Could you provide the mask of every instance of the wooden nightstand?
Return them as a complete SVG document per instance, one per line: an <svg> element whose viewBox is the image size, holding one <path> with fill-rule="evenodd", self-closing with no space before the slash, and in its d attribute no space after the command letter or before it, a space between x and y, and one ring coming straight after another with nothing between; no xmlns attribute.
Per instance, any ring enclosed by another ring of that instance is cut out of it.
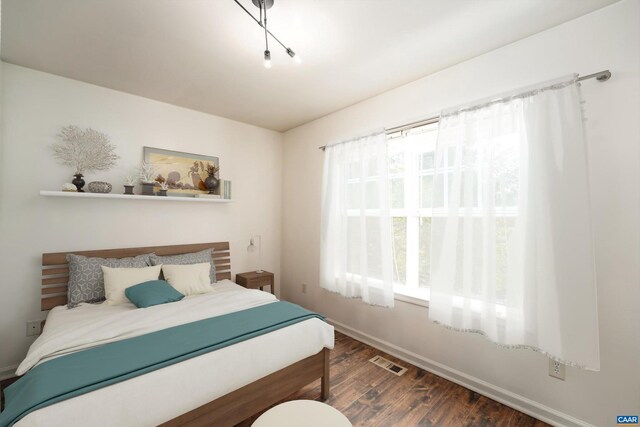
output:
<svg viewBox="0 0 640 427"><path fill-rule="evenodd" d="M270 292L275 295L274 282L274 274L270 272L266 271L259 273L253 271L251 272L240 273L236 275L236 283L249 289L254 289L258 288L262 290L263 287L270 286Z"/></svg>

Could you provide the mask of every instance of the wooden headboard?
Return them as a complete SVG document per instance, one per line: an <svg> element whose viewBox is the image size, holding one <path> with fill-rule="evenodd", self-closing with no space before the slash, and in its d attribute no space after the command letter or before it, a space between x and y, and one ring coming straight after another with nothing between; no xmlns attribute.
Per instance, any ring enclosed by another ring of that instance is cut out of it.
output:
<svg viewBox="0 0 640 427"><path fill-rule="evenodd" d="M63 305L67 303L67 288L69 277L69 271L66 254L74 254L93 257L112 258L118 258L131 257L152 252L160 256L175 255L201 251L210 248L214 249L212 257L216 268L216 280L231 279L230 251L229 242L217 242L215 243L205 243L165 246L160 246L116 249L46 253L42 255L42 274L41 311L47 311L58 305Z"/></svg>

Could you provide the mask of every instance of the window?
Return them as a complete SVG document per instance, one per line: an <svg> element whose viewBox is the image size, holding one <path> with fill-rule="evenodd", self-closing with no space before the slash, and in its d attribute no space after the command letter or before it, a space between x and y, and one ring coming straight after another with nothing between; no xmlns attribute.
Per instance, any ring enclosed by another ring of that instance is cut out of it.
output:
<svg viewBox="0 0 640 427"><path fill-rule="evenodd" d="M442 206L442 200L434 202L432 194L434 182L435 150L438 128L436 123L405 131L400 136L390 135L388 141L390 187L391 191L391 212L393 224L394 288L395 293L428 301L430 280L429 274L430 266L431 224L435 209Z"/></svg>
<svg viewBox="0 0 640 427"><path fill-rule="evenodd" d="M580 93L575 76L527 92L442 114L438 123L391 135L381 132L326 146L323 180L320 275L322 288L375 305L391 308L402 293L430 303L429 320L458 329L480 332L496 343L537 348L560 359L599 369L595 275L590 227L588 175Z"/></svg>
<svg viewBox="0 0 640 427"><path fill-rule="evenodd" d="M375 155L364 160L357 156L346 162L346 216L348 278L360 278L359 265L367 265L367 283L373 288L382 287L384 273L379 257L393 260L393 293L425 301L429 300L431 283L432 231L452 213L448 203L454 187L455 165L461 168L461 182L458 190L465 200L465 207L460 209L460 216L472 221L474 244L490 243L489 250L495 251L496 299L500 301L506 298L507 252L517 213L518 160L516 132L507 131L493 138L493 177L484 177L477 171L485 153L475 145L463 145L452 143L450 147L442 146L440 158L436 160L436 146L439 128L437 122L399 133L387 135L387 162L379 162ZM388 168L392 237L392 254L383 256L378 249L384 245L380 237L380 214L379 185L381 164L386 164ZM484 233L483 211L490 208L496 222ZM495 182L495 191L488 192L485 183ZM456 294L462 294L461 283L455 282ZM488 193L495 195L491 203L484 203ZM472 291L479 295L478 284L474 283ZM360 258L365 247L366 259Z"/></svg>
<svg viewBox="0 0 640 427"><path fill-rule="evenodd" d="M444 150L441 162L447 171L436 179L435 170L436 163L435 154L438 130L438 122L405 132L401 135L393 134L388 136L389 170L393 227L394 293L429 301L432 221L443 220L449 210L448 201L452 186L453 168L455 161L455 148ZM509 239L514 228L517 211L518 162L517 155L510 147L517 146L512 139L517 137L517 133L508 133L495 141L499 158L494 160L496 165L494 181L501 187L496 189L493 203L496 219L494 238L496 255L496 278L499 300L506 297L506 261ZM463 189L466 183L473 186L471 215L478 221L482 221L483 197L482 177L473 169L468 180L462 183ZM465 153L468 159L474 159L469 153Z"/></svg>

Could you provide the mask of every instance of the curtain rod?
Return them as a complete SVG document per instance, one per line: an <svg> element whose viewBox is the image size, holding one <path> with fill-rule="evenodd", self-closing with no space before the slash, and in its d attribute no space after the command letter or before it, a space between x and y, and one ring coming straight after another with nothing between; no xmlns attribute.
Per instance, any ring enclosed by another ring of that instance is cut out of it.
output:
<svg viewBox="0 0 640 427"><path fill-rule="evenodd" d="M403 125L398 126L391 128L385 130L387 135L398 132L409 130L418 127L439 122L441 116L436 116L425 119L408 123ZM598 81L603 82L609 80L611 76L611 72L609 70L605 70L599 72L579 77L576 81L582 81L594 78ZM318 147L320 150L325 151L326 145Z"/></svg>

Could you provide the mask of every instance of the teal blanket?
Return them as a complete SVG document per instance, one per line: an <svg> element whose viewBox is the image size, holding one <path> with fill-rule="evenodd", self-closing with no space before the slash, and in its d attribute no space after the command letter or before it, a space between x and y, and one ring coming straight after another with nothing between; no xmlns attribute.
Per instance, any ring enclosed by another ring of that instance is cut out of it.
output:
<svg viewBox="0 0 640 427"><path fill-rule="evenodd" d="M33 368L19 380L5 390L5 409L0 415L0 427L10 426L29 413L52 404L177 363L314 317L325 319L321 315L308 311L297 305L285 302L275 302L266 305L173 327L155 332L81 351L45 362Z"/></svg>

